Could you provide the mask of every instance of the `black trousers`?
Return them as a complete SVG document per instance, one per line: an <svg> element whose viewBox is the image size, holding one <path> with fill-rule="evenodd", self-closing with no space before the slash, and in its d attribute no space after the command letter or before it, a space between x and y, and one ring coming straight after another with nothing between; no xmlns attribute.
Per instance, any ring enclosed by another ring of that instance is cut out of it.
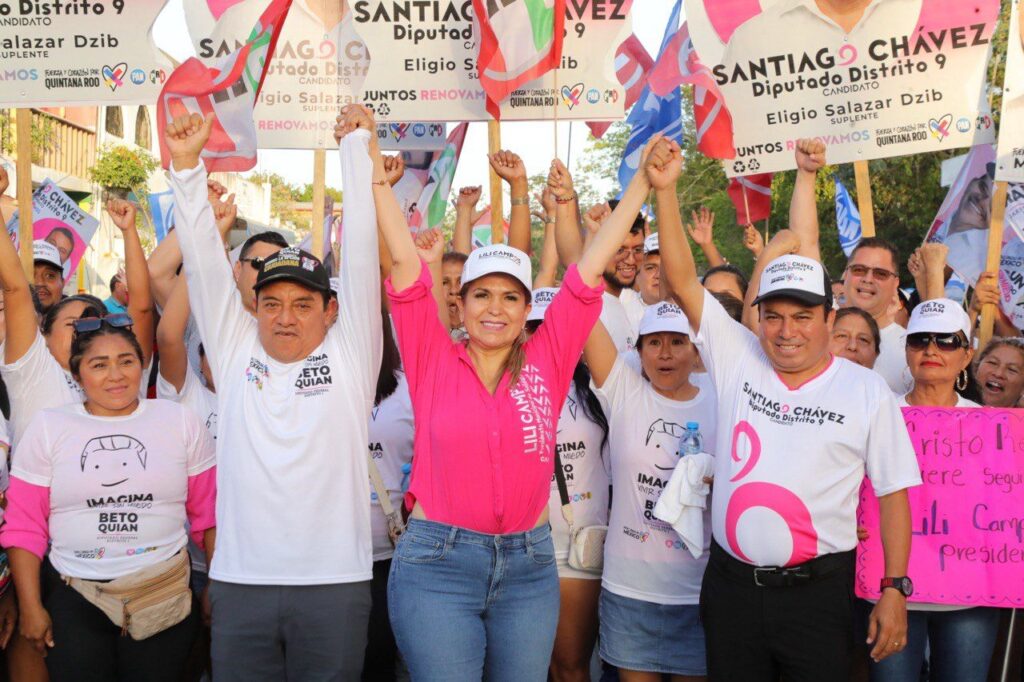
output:
<svg viewBox="0 0 1024 682"><path fill-rule="evenodd" d="M144 640L137 641L126 635L99 609L62 581L59 574L47 560L42 565L42 588L43 604L52 619L54 647L47 652L46 663L51 682L180 682L184 673L191 648L198 631L199 617L196 609L182 622Z"/></svg>
<svg viewBox="0 0 1024 682"><path fill-rule="evenodd" d="M387 598L387 586L391 563L391 558L373 562L373 577L371 585L372 604L368 628L368 636L362 678L363 682L385 682L395 679L398 650L389 620Z"/></svg>
<svg viewBox="0 0 1024 682"><path fill-rule="evenodd" d="M705 631L709 681L714 682L825 682L848 680L853 651L854 560L851 552L849 562L807 583L786 587L760 587L735 575L729 562L743 565L714 543L701 589L700 609Z"/></svg>

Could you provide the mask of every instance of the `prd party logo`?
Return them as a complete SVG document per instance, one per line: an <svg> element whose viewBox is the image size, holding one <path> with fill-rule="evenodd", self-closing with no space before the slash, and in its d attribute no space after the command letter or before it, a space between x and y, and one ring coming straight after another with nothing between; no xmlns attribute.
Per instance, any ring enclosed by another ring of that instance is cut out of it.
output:
<svg viewBox="0 0 1024 682"><path fill-rule="evenodd" d="M128 71L128 67L126 63L122 62L114 66L103 65L102 70L102 75L105 83L112 91L116 91L120 87L124 85L124 79Z"/></svg>

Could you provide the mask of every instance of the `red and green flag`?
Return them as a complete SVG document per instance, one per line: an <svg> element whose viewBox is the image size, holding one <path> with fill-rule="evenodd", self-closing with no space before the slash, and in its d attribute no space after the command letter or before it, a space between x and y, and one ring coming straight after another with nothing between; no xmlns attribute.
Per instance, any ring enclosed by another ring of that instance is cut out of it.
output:
<svg viewBox="0 0 1024 682"><path fill-rule="evenodd" d="M477 64L480 83L487 96L487 109L495 119L500 118L500 104L516 89L558 67L561 59L566 11L566 0L472 0L480 41L480 47Z"/></svg>

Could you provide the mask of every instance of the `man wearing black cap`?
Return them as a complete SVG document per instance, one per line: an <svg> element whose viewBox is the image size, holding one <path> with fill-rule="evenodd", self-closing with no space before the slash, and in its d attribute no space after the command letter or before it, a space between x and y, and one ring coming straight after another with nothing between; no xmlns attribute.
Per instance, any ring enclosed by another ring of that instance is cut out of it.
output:
<svg viewBox="0 0 1024 682"><path fill-rule="evenodd" d="M866 473L879 500L886 580L881 583L882 596L871 615L868 633L872 659L879 660L906 647L906 599L913 589L906 575L910 546L910 512L906 489L920 484L920 471L896 400L881 376L828 352L834 314L828 275L815 257L818 234L801 235L785 230L762 253L757 267L764 273L752 282L747 302L757 306L756 334L734 321L698 281L693 256L683 234L675 190L681 162L678 158L650 181L657 195L663 284L685 312L718 397L718 418L712 503L712 548L702 586L701 603L710 679L775 682L779 680L840 680L848 678L853 652L853 596L857 504ZM824 145L802 139L797 146L798 183L814 185L814 171L824 163ZM803 231L799 215L793 227Z"/></svg>
<svg viewBox="0 0 1024 682"><path fill-rule="evenodd" d="M205 170L199 159L213 122L196 115L173 120L165 134L172 158L171 184L191 306L213 371L218 401L218 457L217 544L210 568L213 670L217 680L359 679L366 639L372 572L369 486L365 442L381 357L380 291L375 208L371 192L372 168L367 145L376 143L366 121L340 145L346 201L338 300L331 298L328 275L318 258L297 248L285 248L264 260L255 281L255 318L246 311L237 293L207 199Z"/></svg>

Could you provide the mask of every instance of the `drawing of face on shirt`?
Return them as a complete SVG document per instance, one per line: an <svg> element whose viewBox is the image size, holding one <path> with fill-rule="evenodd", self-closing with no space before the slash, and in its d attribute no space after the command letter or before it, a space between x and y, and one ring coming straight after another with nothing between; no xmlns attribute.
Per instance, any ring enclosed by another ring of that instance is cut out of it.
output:
<svg viewBox="0 0 1024 682"><path fill-rule="evenodd" d="M675 455L678 451L679 440L685 432L685 426L672 422L668 422L660 417L650 425L644 445L654 445L664 452ZM656 469L672 472L675 467L675 460L670 466L654 465Z"/></svg>
<svg viewBox="0 0 1024 682"><path fill-rule="evenodd" d="M133 476L141 473L146 469L147 451L144 445L134 437L120 434L93 438L86 443L81 455L81 467L83 474L87 472L98 479L104 488L114 488L130 481Z"/></svg>

